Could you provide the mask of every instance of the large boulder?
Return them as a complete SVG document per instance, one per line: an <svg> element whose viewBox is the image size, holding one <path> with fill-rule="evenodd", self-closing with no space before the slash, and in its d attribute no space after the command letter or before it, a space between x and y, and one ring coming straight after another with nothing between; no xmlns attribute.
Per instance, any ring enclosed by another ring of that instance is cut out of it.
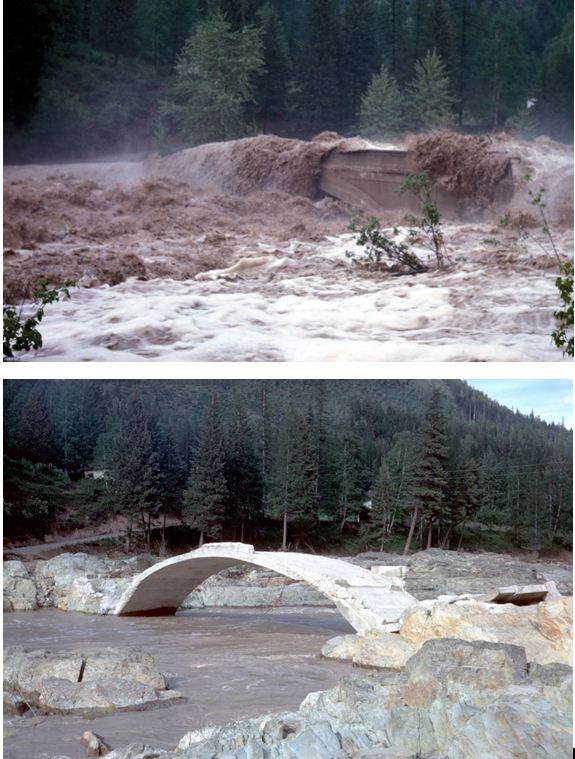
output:
<svg viewBox="0 0 575 759"><path fill-rule="evenodd" d="M495 604L479 602L470 598L447 598L421 602L406 613L400 631L401 638L419 648L426 641L438 638L457 638L468 641L478 640L521 645L525 648L528 661L542 664L557 662L572 665L572 597L559 596L535 605L519 606L511 604Z"/></svg>
<svg viewBox="0 0 575 759"><path fill-rule="evenodd" d="M363 635L344 635L329 640L322 648L321 652L324 657L348 661L360 666L400 670L415 651L415 647L396 634L374 631Z"/></svg>
<svg viewBox="0 0 575 759"><path fill-rule="evenodd" d="M85 654L82 682L95 681L105 678L128 679L149 686L157 690L164 690L167 686L163 675L157 670L153 656L136 649L118 649L108 648Z"/></svg>
<svg viewBox="0 0 575 759"><path fill-rule="evenodd" d="M35 582L24 563L17 560L4 562L3 569L3 579L4 611L34 610L38 607L37 594L37 590Z"/></svg>
<svg viewBox="0 0 575 759"><path fill-rule="evenodd" d="M121 596L129 585L134 575L141 571L139 565L131 560L115 560L83 553L65 553L45 561L37 562L34 574L41 606L53 606L62 610L99 614L110 614L116 606Z"/></svg>
<svg viewBox="0 0 575 759"><path fill-rule="evenodd" d="M16 699L22 699L47 713L80 713L88 716L125 710L135 710L168 704L182 697L177 691L167 690L164 676L156 669L153 657L136 649L106 649L83 652L50 652L43 650L29 652L19 646L4 650L4 689ZM7 707L11 709L10 698Z"/></svg>
<svg viewBox="0 0 575 759"><path fill-rule="evenodd" d="M177 691L167 691L157 692L154 688L132 680L116 678L104 678L97 681L85 682L72 682L64 679L46 678L42 682L36 703L43 712L51 714L79 714L88 717L124 711L137 711L160 705L165 705L182 697Z"/></svg>

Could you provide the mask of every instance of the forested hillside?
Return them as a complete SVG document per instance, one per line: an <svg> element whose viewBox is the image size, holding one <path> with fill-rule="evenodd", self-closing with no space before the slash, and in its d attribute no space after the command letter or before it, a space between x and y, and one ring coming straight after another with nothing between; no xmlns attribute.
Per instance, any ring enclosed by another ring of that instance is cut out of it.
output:
<svg viewBox="0 0 575 759"><path fill-rule="evenodd" d="M118 513L140 527L165 513L178 517L195 530L195 539L240 539L332 548L352 537L360 547L403 546L410 531L412 548L423 545L466 546L465 525L479 522L499 533L509 546L570 546L572 510L572 432L507 409L461 381L371 380L105 381L5 381L5 531L10 538L42 533L54 524L68 526L96 523Z"/></svg>
<svg viewBox="0 0 575 759"><path fill-rule="evenodd" d="M268 131L290 136L308 136L325 129L385 136L401 130L456 125L473 131L509 128L527 136L544 133L558 139L571 140L573 120L572 58L574 17L570 0L29 0L12 4L6 23L5 64L5 115L8 159L20 159L162 149Z"/></svg>

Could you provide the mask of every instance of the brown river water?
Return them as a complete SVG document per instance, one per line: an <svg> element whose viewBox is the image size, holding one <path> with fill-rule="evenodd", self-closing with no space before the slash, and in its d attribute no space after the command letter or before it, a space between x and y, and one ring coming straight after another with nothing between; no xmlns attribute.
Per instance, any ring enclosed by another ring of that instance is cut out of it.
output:
<svg viewBox="0 0 575 759"><path fill-rule="evenodd" d="M269 609L215 609L186 611L172 617L131 617L97 616L62 612L54 609L4 614L4 646L23 645L28 649L71 650L110 646L135 646L153 654L170 687L178 690L188 699L179 705L151 711L124 713L89 719L73 716L12 717L4 720L4 759L85 759L79 738L86 729L100 735L113 749L131 742L144 742L168 748L173 747L186 732L204 725L251 717L270 712L295 709L308 693L332 687L341 676L351 671L351 665L319 658L321 645L330 637L354 631L337 611L325 608Z"/></svg>

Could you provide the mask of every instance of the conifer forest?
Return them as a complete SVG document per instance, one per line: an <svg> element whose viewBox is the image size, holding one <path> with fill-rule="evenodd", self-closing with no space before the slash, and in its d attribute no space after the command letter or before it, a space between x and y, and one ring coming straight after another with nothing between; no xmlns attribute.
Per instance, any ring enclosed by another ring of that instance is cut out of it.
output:
<svg viewBox="0 0 575 759"><path fill-rule="evenodd" d="M325 128L346 133L379 131L376 115L385 116L386 130L427 127L449 122L476 132L505 128L570 141L573 125L572 57L573 9L569 0L30 0L8 3L10 18L5 47L5 64L10 74L5 83L6 150L10 159L65 157L166 148L267 132L293 137L308 137ZM195 70L205 72L202 77L189 76Z"/></svg>
<svg viewBox="0 0 575 759"><path fill-rule="evenodd" d="M429 547L570 547L572 511L572 436L569 429L509 410L462 381L398 380L39 381L5 382L5 532L10 539L39 536L55 528L70 529L98 523L117 516L150 539L150 526L161 524L165 516L187 528L191 546L203 540L240 540L258 544L337 552L340 546L378 550Z"/></svg>

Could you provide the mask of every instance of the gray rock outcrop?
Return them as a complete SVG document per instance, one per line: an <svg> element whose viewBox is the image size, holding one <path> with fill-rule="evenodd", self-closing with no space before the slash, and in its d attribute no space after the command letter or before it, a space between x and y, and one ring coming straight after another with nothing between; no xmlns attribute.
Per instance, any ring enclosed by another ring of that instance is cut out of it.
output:
<svg viewBox="0 0 575 759"><path fill-rule="evenodd" d="M432 548L406 556L397 554L370 552L361 554L349 560L369 568L382 565L406 565L406 590L420 600L432 599L442 595L480 594L489 592L500 586L525 585L555 581L560 594L573 595L573 582L572 569L565 564L539 561L525 561L507 554L458 552Z"/></svg>
<svg viewBox="0 0 575 759"><path fill-rule="evenodd" d="M28 568L23 562L16 560L4 562L3 569L3 596L4 602L3 607L5 612L24 610L33 610L38 608L37 593L37 588L33 576L30 575Z"/></svg>
<svg viewBox="0 0 575 759"><path fill-rule="evenodd" d="M21 701L47 714L79 714L87 716L130 710L139 710L157 706L164 706L182 697L177 691L168 690L163 675L156 669L153 657L136 649L102 649L80 653L70 652L27 651L20 646L4 650L4 688L8 698L7 711L16 713L12 705Z"/></svg>
<svg viewBox="0 0 575 759"><path fill-rule="evenodd" d="M301 758L328 759L423 756L428 759L509 759L513 756L562 759L571 755L572 670L564 665L530 666L521 647L496 643L440 639L426 642L418 652L409 659L401 672L366 673L344 677L334 689L307 695L298 712L271 715L191 732L183 737L175 750L164 755L168 759L292 759ZM114 759L133 759L133 747L117 751L110 755Z"/></svg>

